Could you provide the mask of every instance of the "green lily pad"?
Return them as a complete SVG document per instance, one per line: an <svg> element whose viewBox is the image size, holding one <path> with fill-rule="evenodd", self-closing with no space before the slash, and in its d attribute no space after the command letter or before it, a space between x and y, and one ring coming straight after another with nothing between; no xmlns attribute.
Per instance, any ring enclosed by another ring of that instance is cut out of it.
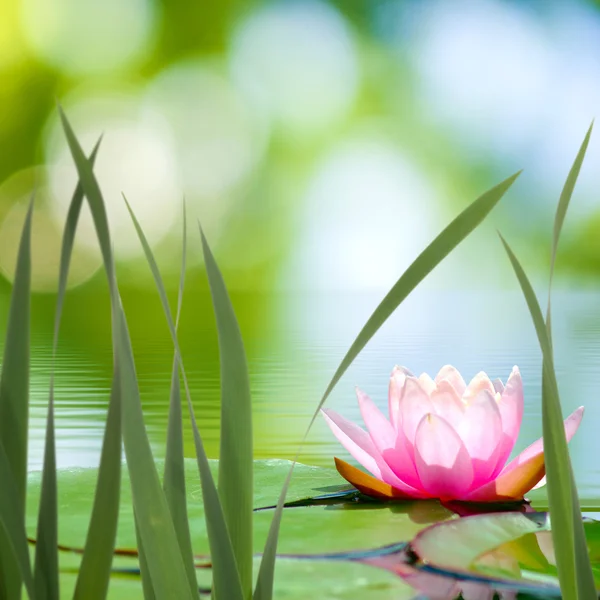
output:
<svg viewBox="0 0 600 600"><path fill-rule="evenodd" d="M303 506L284 509L276 571L275 597L293 600L306 598L310 594L323 598L340 599L366 597L376 600L400 600L413 597L414 590L393 573L355 562L346 562L321 555L371 549L409 539L429 524L451 518L453 514L434 501L421 501L389 504L348 502L339 504ZM67 469L59 472L59 543L79 549L84 546L95 489L97 469ZM298 464L287 497L291 502L351 489L335 470ZM257 509L275 504L291 463L283 460L255 461L255 487L254 504ZM195 461L189 459L186 464L190 526L195 555L206 556L208 549L200 485ZM135 549L136 542L131 503L131 491L125 470L123 481L117 547ZM73 552L62 551L60 556L61 574L61 597L71 597L81 556ZM109 598L142 598L140 578L115 573L111 581ZM28 534L34 538L41 479L40 473L31 473L29 480L27 511ZM254 525L254 549L257 554L262 552L273 514L272 509L255 512ZM115 557L113 569L137 569L136 557ZM197 569L199 585L210 586L210 569ZM211 466L216 475L218 462L212 461Z"/></svg>
<svg viewBox="0 0 600 600"><path fill-rule="evenodd" d="M415 567L427 572L462 581L472 581L498 587L498 584L548 598L560 596L551 530L551 522L547 513L508 513L479 515L436 525L419 532L409 545L414 553ZM583 523L596 586L600 590L600 522L589 520ZM452 553L446 550L452 546Z"/></svg>

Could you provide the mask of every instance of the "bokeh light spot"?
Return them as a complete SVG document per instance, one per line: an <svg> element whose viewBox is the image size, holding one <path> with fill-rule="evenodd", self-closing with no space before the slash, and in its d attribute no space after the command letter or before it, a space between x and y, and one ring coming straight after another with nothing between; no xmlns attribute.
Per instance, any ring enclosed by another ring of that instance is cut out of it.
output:
<svg viewBox="0 0 600 600"><path fill-rule="evenodd" d="M340 290L377 290L389 288L435 234L438 221L436 217L439 198L423 172L391 142L383 138L372 137L355 139L342 143L332 151L318 167L307 188L298 238L296 242L291 265L287 265L283 282L285 287L298 285L307 289Z"/></svg>
<svg viewBox="0 0 600 600"><path fill-rule="evenodd" d="M278 119L282 126L299 137L315 134L334 125L346 116L353 104L359 84L359 68L353 37L342 15L324 2L279 2L261 8L240 24L233 36L230 60L233 76L238 85L256 105L263 106Z"/></svg>
<svg viewBox="0 0 600 600"><path fill-rule="evenodd" d="M32 290L39 292L54 292L57 288L64 223L57 223L49 209L52 199L49 183L49 173L45 168L37 167L18 172L0 185L0 204L4 207L10 207L2 217L0 228L0 269L9 280L13 282L21 234L32 192L35 188L35 200L32 227L32 265L31 284ZM68 287L73 287L87 281L97 270L101 263L97 254L89 251L82 242L83 233L77 232L69 272Z"/></svg>
<svg viewBox="0 0 600 600"><path fill-rule="evenodd" d="M77 100L66 100L65 110L85 151L89 153L100 135L104 134L95 169L107 208L108 218L117 259L125 260L138 256L143 252L122 196L126 196L143 228L150 244L155 245L167 235L180 215L183 192L180 185L174 149L169 129L159 115L140 108L140 100L135 96L97 96ZM52 211L59 223L63 221L77 180L75 168L57 117L53 115L47 136L46 150L47 162L52 166L50 182L54 200ZM90 211L86 204L82 213L80 227L85 233L84 241L90 247L98 250L98 244Z"/></svg>
<svg viewBox="0 0 600 600"><path fill-rule="evenodd" d="M146 96L146 106L152 111L160 112L171 128L177 147L177 158L182 172L186 193L214 199L226 193L246 176L262 156L268 135L264 118L252 112L245 104L243 99L219 70L195 61L174 65L158 75L149 86Z"/></svg>
<svg viewBox="0 0 600 600"><path fill-rule="evenodd" d="M110 72L130 66L146 55L152 37L155 18L155 5L149 0L101 0L21 0L21 22L26 39L32 49L40 59L63 71L77 75L91 73Z"/></svg>

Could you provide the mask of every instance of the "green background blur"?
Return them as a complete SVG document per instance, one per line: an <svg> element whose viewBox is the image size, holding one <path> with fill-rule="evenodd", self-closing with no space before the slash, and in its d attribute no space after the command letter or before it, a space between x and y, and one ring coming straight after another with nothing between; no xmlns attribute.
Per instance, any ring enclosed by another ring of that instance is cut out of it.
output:
<svg viewBox="0 0 600 600"><path fill-rule="evenodd" d="M281 324L292 317L288 305L305 294L384 292L440 229L482 191L523 167L524 174L491 218L427 284L435 289L515 287L494 231L500 227L541 281L545 275L553 213L560 189L588 126L600 108L600 12L595 4L583 2L343 1L224 2L128 0L0 0L0 271L0 306L6 312L24 208L34 186L36 190L33 261L34 373L41 407L45 401L44 387L62 226L76 178L57 119L56 100L62 104L87 150L104 134L96 170L108 205L123 297L130 324L150 423L155 419L159 431L165 417L171 349L159 301L121 197L126 194L152 244L172 294L176 293L181 245L181 209L184 196L189 211L190 257L182 326L182 345L194 354L198 390L205 392L202 419L216 441L218 378L216 338L199 245L197 219L201 220L233 295L256 378L272 374L262 357L285 356L290 343ZM100 419L110 383L110 315L99 253L89 215L83 215L77 241L63 331L66 405L65 432L79 449L90 420ZM600 142L593 138L570 214L558 266L565 285L591 286L600 268ZM263 454L291 454L275 445ZM277 394L286 395L286 382L278 380ZM296 440L306 423L294 429Z"/></svg>

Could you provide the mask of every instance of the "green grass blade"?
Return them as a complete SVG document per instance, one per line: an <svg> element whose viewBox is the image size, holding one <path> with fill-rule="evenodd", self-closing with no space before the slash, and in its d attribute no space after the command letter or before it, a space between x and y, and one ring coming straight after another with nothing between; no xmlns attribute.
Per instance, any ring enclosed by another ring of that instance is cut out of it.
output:
<svg viewBox="0 0 600 600"><path fill-rule="evenodd" d="M32 576L28 542L25 527L25 520L22 508L19 503L19 491L15 482L8 458L1 442L0 443L0 480L2 484L2 493L0 493L0 529L6 542L4 549L7 555L14 559L15 567L19 571L20 579L24 583L31 600L37 598L33 576ZM5 580L0 580L0 598L9 600L18 596L9 596Z"/></svg>
<svg viewBox="0 0 600 600"><path fill-rule="evenodd" d="M592 122L581 145L575 160L568 175L560 196L555 216L553 234L549 279L548 303L546 317L546 322L551 342L551 317L550 294L552 286L554 274L558 245L564 221L574 188L576 184L580 171L589 143L593 127L593 122Z"/></svg>
<svg viewBox="0 0 600 600"><path fill-rule="evenodd" d="M153 254L142 229L130 206L125 200L143 248L157 287L172 338L179 361L187 399L188 409L192 426L197 462L199 470L206 516L207 531L213 567L213 577L214 599L219 600L244 600L245 596L243 592L232 546L219 496L210 469L206 454L194 414L188 382L179 346L177 335L171 314L165 288Z"/></svg>
<svg viewBox="0 0 600 600"><path fill-rule="evenodd" d="M123 434L131 485L134 508L138 519L140 534L155 592L158 598L197 598L197 590L191 591L185 570L177 538L165 496L161 486L144 424L130 338L124 314L121 307L120 312L121 321L117 329L119 334L117 355L122 369L120 378L123 416Z"/></svg>
<svg viewBox="0 0 600 600"><path fill-rule="evenodd" d="M191 588L197 588L197 583L187 508L184 457L184 447L182 414L179 371L179 363L176 350L174 353L170 397L163 487L172 518L184 562L189 583ZM175 323L175 329L177 330L180 318L185 280L187 243L187 222L185 203L183 209L182 260Z"/></svg>
<svg viewBox="0 0 600 600"><path fill-rule="evenodd" d="M458 245L479 225L509 189L520 173L518 172L481 195L445 228L408 268L388 293L376 309L360 332L341 362L320 401L311 419L300 448L301 448L320 410L343 374L368 342L395 310L421 281ZM283 487L273 519L265 547L254 595L254 600L271 600L272 594L276 551L283 506L295 463L301 449L299 449Z"/></svg>
<svg viewBox="0 0 600 600"><path fill-rule="evenodd" d="M69 208L62 243L59 273L59 280L53 337L52 356L44 456L40 501L36 540L34 577L38 599L43 598L54 600L59 598L58 529L56 466L55 426L54 421L54 380L55 362L62 311L67 284L70 262L77 224L83 200L83 192L78 182ZM89 160L93 165L100 143L100 139L93 150Z"/></svg>
<svg viewBox="0 0 600 600"><path fill-rule="evenodd" d="M77 579L74 600L104 600L108 592L118 523L121 479L121 455L122 451L121 434L121 392L119 383L118 365L114 366L111 394L106 422L93 507L82 559Z"/></svg>
<svg viewBox="0 0 600 600"><path fill-rule="evenodd" d="M593 127L593 121L588 130L569 173L560 196L555 217L551 255L548 292L548 299L546 317L546 326L551 352L552 350L551 297L552 285L559 240L571 197L574 190L590 139ZM575 536L574 556L578 597L584 597L586 590L589 594L595 587L587 545L584 538ZM571 468L569 476L573 493L571 499L573 524L581 520L581 510L576 490L576 486ZM542 379L542 403L547 402L548 394L547 387L544 383L545 376L544 371L547 367L543 366ZM550 477L554 476L551 472Z"/></svg>
<svg viewBox="0 0 600 600"><path fill-rule="evenodd" d="M555 217L553 232L553 240L551 254L551 259L549 283L551 289L559 240L565 218L568 208L580 171L587 149L593 128L593 122L592 122L581 145L575 160L571 168L561 193Z"/></svg>
<svg viewBox="0 0 600 600"><path fill-rule="evenodd" d="M543 355L543 395L542 408L545 463L546 463L548 496L552 522L552 534L562 594L566 600L597 598L589 561L582 561L581 548L586 546L584 530L579 509L578 495L574 483L571 464L564 430L563 419L553 361L551 344L542 312L533 289L521 265L504 238L500 237L510 260L528 305ZM576 564L576 557L580 560Z"/></svg>
<svg viewBox="0 0 600 600"><path fill-rule="evenodd" d="M58 517L56 467L56 454L54 416L54 395L53 384L51 381L47 420L43 467L35 553L34 579L37 599L58 600L59 594L58 533Z"/></svg>
<svg viewBox="0 0 600 600"><path fill-rule="evenodd" d="M239 325L221 273L202 230L200 230L206 270L209 282L218 331L220 364L221 396L221 426L218 491L235 555L242 588L249 599L252 594L252 558L253 463L252 406L247 361Z"/></svg>
<svg viewBox="0 0 600 600"><path fill-rule="evenodd" d="M32 198L24 224L18 254L11 300L0 380L0 442L3 446L16 487L18 503L24 515L25 505L27 478L27 458L29 403L30 319L31 241L31 231L33 204ZM7 544L5 535L0 532L0 598L3 589L6 597L10 599L19 597L22 583L21 572L15 562L15 558Z"/></svg>
<svg viewBox="0 0 600 600"><path fill-rule="evenodd" d="M176 598L181 599L197 597L197 593L191 593L169 509L160 482L145 428L130 338L118 291L105 205L96 178L66 117L61 109L61 119L69 147L78 172L79 179L90 206L98 237L110 287L115 358L115 362L119 367L116 371L122 404L122 430L130 478L134 508L137 516L148 565L156 595L161 598Z"/></svg>
<svg viewBox="0 0 600 600"><path fill-rule="evenodd" d="M135 527L138 550L138 557L144 600L155 600L156 597L152 583L147 561L146 558L142 538L141 540L139 527L137 519L134 514Z"/></svg>
<svg viewBox="0 0 600 600"><path fill-rule="evenodd" d="M114 374L106 422L94 502L83 555L76 583L74 595L74 599L101 600L107 596L118 522L121 478L121 422L120 391ZM79 181L68 212L62 245L59 280L59 286L54 335L54 352L55 352L71 256L78 222L84 198L83 190ZM100 144L99 139L89 159L92 168Z"/></svg>

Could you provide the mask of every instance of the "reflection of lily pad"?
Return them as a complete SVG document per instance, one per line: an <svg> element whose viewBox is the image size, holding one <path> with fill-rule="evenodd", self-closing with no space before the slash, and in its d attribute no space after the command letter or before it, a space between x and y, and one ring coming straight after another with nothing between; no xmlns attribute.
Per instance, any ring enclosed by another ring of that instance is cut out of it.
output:
<svg viewBox="0 0 600 600"><path fill-rule="evenodd" d="M433 501L382 504L353 502L334 505L296 507L284 510L278 553L305 557L281 557L276 568L276 597L291 600L305 598L309 595L340 600L361 597L377 600L400 600L413 597L412 589L394 574L355 562L326 561L315 556L324 553L364 550L412 538L419 531L428 524L452 517L452 513ZM77 548L84 545L95 488L97 471L92 469L72 469L59 472L59 542ZM287 500L296 501L347 489L347 485L333 469L297 465ZM290 466L288 461L268 460L255 462L255 507L263 507L275 504ZM205 555L208 551L200 487L195 460L186 462L190 524L195 554ZM135 548L136 543L131 506L131 492L125 472L123 477L122 496L117 544L121 548ZM61 552L61 593L64 598L71 597L80 558L76 553ZM109 598L141 598L140 579L115 574L112 579ZM34 536L39 494L40 474L32 473L30 479L27 508L29 535ZM266 510L255 513L255 552L262 551L273 512ZM114 569L137 569L137 558L117 557L114 563ZM210 584L210 571L198 569L198 582L206 587ZM215 460L212 465L216 474L217 464Z"/></svg>

